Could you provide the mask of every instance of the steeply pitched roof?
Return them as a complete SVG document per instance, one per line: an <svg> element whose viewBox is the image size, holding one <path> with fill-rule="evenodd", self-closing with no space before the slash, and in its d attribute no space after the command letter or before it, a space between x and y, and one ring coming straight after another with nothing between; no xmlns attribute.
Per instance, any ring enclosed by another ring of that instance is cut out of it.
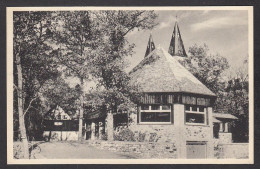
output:
<svg viewBox="0 0 260 169"><path fill-rule="evenodd" d="M173 57L167 52L163 49L159 47L142 60L133 70L129 72L131 79L130 83L136 84L140 87L143 92L183 92L213 96L216 95L212 92L195 77L185 68L177 61L177 56Z"/></svg>
<svg viewBox="0 0 260 169"><path fill-rule="evenodd" d="M172 56L176 56L187 57L187 56L184 46L181 36L181 34L177 23L176 21L172 36L170 43L169 49L168 51Z"/></svg>
<svg viewBox="0 0 260 169"><path fill-rule="evenodd" d="M57 105L58 106L56 106L52 109L50 109L47 113L44 118L46 120L71 120L71 117L66 113L65 112L61 107Z"/></svg>
<svg viewBox="0 0 260 169"><path fill-rule="evenodd" d="M152 37L151 33L150 35L147 47L145 55L146 58L155 48L155 45L152 38Z"/></svg>

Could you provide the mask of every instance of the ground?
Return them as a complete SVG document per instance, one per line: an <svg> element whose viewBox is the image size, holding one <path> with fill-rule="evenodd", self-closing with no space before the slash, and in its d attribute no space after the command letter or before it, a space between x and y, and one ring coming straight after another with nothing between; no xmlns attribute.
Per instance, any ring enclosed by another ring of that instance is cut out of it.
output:
<svg viewBox="0 0 260 169"><path fill-rule="evenodd" d="M113 152L106 150L101 150L94 147L90 145L86 142L82 142L80 143L75 141L73 142L41 142L35 143L35 147L31 154L32 154L31 158L42 159L40 158L53 159L104 159L125 159L134 158L134 156L122 154L121 153Z"/></svg>

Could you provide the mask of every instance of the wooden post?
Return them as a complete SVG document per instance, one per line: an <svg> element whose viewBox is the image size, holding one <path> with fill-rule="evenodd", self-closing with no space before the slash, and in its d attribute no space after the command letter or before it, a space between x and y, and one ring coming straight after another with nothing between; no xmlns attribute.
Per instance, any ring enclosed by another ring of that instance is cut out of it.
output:
<svg viewBox="0 0 260 169"><path fill-rule="evenodd" d="M219 132L223 132L223 122L218 123L220 124Z"/></svg>
<svg viewBox="0 0 260 169"><path fill-rule="evenodd" d="M228 122L223 123L225 124L225 131L223 132L229 132L228 129Z"/></svg>
<svg viewBox="0 0 260 169"><path fill-rule="evenodd" d="M103 130L104 129L103 126L103 122L100 121L99 124L99 139L102 140Z"/></svg>

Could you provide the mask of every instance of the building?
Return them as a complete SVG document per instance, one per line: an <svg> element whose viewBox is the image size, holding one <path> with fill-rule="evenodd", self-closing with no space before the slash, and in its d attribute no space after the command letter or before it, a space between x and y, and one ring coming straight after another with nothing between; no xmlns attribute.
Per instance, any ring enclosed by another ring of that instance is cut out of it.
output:
<svg viewBox="0 0 260 169"><path fill-rule="evenodd" d="M156 135L156 142L164 142L173 143L177 150L177 158L213 158L214 154L214 143L226 142L232 142L232 135L228 129L228 123L236 117L229 114L214 113L212 107L217 96L211 91L178 62L187 56L177 22L176 21L168 52L160 47L156 48L150 35L144 59L134 68L130 71L131 83L137 85L143 91L143 95L141 99L141 104L137 105L137 112L127 114L133 121L127 126L134 133L147 133L150 139L152 135ZM113 140L113 134L110 134L116 126L113 122L115 118L112 113L108 113L105 120L104 116L91 116L94 118L88 118L90 123L91 139L98 139L103 133L107 133L108 140ZM100 130L96 130L98 125L102 126ZM99 136L97 137L98 132Z"/></svg>
<svg viewBox="0 0 260 169"><path fill-rule="evenodd" d="M65 141L72 140L78 140L78 120L75 120L64 111L59 105L56 106L48 111L44 117L44 118L43 122L44 130L43 136L46 141L49 140Z"/></svg>

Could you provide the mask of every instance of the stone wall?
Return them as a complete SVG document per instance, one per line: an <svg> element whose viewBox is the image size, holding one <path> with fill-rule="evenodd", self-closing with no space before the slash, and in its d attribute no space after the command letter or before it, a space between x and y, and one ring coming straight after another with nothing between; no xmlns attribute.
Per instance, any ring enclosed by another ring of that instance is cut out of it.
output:
<svg viewBox="0 0 260 169"><path fill-rule="evenodd" d="M129 126L129 129L133 131L136 134L140 134L138 133L145 134L145 140L143 141L149 141L149 139L151 135L155 135L156 138L154 139L156 143L157 142L164 143L162 142L168 143L172 142L173 144L176 140L176 139L174 127L173 125L135 125Z"/></svg>
<svg viewBox="0 0 260 169"><path fill-rule="evenodd" d="M192 141L206 141L210 139L212 139L210 134L208 133L213 132L209 126L205 126L191 125L186 125L185 128L185 135L187 140Z"/></svg>
<svg viewBox="0 0 260 169"><path fill-rule="evenodd" d="M132 156L135 158L173 158L173 159L177 158L177 154L176 152L177 150L174 143L165 143L145 142L135 142L115 141L111 141L113 142L107 141L102 141L98 140L100 141L91 141L90 144L95 147L101 149L105 149L107 150L125 154L125 155Z"/></svg>
<svg viewBox="0 0 260 169"><path fill-rule="evenodd" d="M219 143L232 143L232 133L220 132L219 133Z"/></svg>
<svg viewBox="0 0 260 169"><path fill-rule="evenodd" d="M228 159L226 158L238 159L242 159L249 158L249 147L248 143L232 143L228 144L219 144L215 147L215 151L214 153L216 158L223 158Z"/></svg>
<svg viewBox="0 0 260 169"><path fill-rule="evenodd" d="M51 138L50 139L54 141L65 141L78 140L78 131L51 131ZM43 136L45 140L48 140L50 132L50 131L44 131Z"/></svg>

